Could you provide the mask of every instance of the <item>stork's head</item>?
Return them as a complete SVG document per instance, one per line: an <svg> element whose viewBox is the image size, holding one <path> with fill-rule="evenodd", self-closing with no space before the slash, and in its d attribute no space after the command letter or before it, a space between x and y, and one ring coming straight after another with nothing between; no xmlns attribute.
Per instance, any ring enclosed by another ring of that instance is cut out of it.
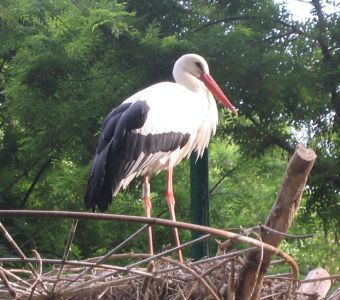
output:
<svg viewBox="0 0 340 300"><path fill-rule="evenodd" d="M188 81L188 78L193 78L199 79L212 94L222 105L231 110L234 114L238 114L236 110L209 73L209 68L207 63L204 58L196 54L185 54L178 59L175 63L173 71L173 75L176 82L185 84L184 82Z"/></svg>

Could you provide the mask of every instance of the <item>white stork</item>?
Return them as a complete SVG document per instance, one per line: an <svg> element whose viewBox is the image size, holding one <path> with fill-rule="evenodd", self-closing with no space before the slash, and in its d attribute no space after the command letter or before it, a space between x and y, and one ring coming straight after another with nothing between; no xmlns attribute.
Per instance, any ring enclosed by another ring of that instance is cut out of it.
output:
<svg viewBox="0 0 340 300"><path fill-rule="evenodd" d="M102 211L107 210L112 201L112 197L116 195L121 188L125 188L135 176L143 176L143 193L145 216L151 217L151 207L149 177L153 174L168 169L166 197L172 221L176 221L175 212L175 199L173 193L172 183L173 167L180 163L182 159L188 157L194 150L201 156L209 142L211 136L215 133L218 120L218 112L214 97L237 116L236 110L209 74L209 67L204 58L195 54L186 54L179 58L174 65L173 74L176 83L168 82L157 83L131 96L110 112L104 120L98 142L91 173L88 182L87 191L84 199L86 208L95 210L96 206ZM149 252L153 254L152 232L149 226ZM180 245L177 228L174 228L176 246ZM183 261L181 250L178 257Z"/></svg>

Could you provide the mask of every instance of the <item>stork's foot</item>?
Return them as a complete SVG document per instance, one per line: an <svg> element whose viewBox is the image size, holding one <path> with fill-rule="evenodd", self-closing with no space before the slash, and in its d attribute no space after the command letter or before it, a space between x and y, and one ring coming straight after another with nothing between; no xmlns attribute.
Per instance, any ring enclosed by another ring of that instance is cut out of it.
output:
<svg viewBox="0 0 340 300"><path fill-rule="evenodd" d="M177 228L173 228L174 235L176 243L176 246L181 246L181 244L179 238L178 230ZM179 261L182 263L184 262L182 251L183 250L179 249L178 252Z"/></svg>

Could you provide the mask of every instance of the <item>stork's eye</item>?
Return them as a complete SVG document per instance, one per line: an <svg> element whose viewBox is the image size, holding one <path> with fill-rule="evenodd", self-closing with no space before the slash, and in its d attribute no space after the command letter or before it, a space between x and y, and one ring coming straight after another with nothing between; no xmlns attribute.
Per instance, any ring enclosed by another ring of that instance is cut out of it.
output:
<svg viewBox="0 0 340 300"><path fill-rule="evenodd" d="M195 62L195 65L199 68L202 73L203 73L203 65L199 62Z"/></svg>

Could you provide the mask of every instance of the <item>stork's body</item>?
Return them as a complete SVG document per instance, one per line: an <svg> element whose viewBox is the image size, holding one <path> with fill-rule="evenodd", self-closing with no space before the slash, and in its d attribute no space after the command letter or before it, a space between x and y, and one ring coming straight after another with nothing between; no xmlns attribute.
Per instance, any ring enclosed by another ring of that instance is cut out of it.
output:
<svg viewBox="0 0 340 300"><path fill-rule="evenodd" d="M146 216L151 217L151 204L149 192L149 176L165 169L168 170L167 190L166 195L171 217L175 221L175 214L174 209L175 201L172 190L172 169L184 158L189 156L195 150L201 155L208 145L210 138L215 132L218 120L218 114L215 100L212 94L236 114L236 111L210 76L208 66L203 58L194 54L188 54L181 57L175 64L173 72L176 83L166 82L155 84L133 95L108 114L103 123L101 134L99 138L96 152L85 198L86 207L95 209L96 204L101 211L106 210L119 190L126 187L135 176L144 175L143 193ZM149 246L152 253L151 228L149 234ZM175 229L176 242L179 246L178 233Z"/></svg>

